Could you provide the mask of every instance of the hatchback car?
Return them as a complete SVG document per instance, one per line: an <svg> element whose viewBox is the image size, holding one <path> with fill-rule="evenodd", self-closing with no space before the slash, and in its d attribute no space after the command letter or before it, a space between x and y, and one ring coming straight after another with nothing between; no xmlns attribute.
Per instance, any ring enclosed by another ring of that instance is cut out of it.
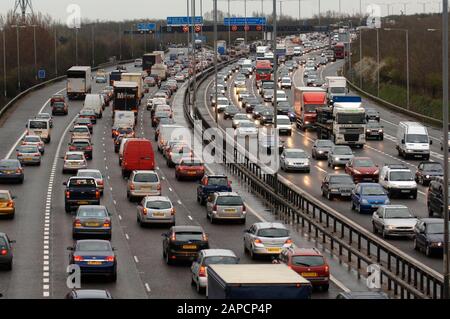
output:
<svg viewBox="0 0 450 319"><path fill-rule="evenodd" d="M16 156L22 165L40 165L41 163L41 159L42 155L38 148L38 146L34 145L19 145L16 150Z"/></svg>
<svg viewBox="0 0 450 319"><path fill-rule="evenodd" d="M0 231L0 267L3 267L2 266L8 271L12 270L13 262L13 249L11 244L15 243L15 240L10 240L6 233L1 233Z"/></svg>
<svg viewBox="0 0 450 319"><path fill-rule="evenodd" d="M91 119L92 123L95 124L96 124L97 120L97 117L94 109L82 109L79 113L78 117L83 118L87 118Z"/></svg>
<svg viewBox="0 0 450 319"><path fill-rule="evenodd" d="M233 119L235 115L239 113L240 112L239 107L238 109L235 105L231 105L231 104L227 106L226 106L223 112L224 114L224 119Z"/></svg>
<svg viewBox="0 0 450 319"><path fill-rule="evenodd" d="M366 119L367 121L371 120L378 121L379 123L380 119L380 113L376 110L372 108L366 108Z"/></svg>
<svg viewBox="0 0 450 319"><path fill-rule="evenodd" d="M353 159L354 155L353 152L349 146L338 146L334 145L328 155L328 167L332 167L333 169L337 166L345 166L349 161Z"/></svg>
<svg viewBox="0 0 450 319"><path fill-rule="evenodd" d="M248 121L249 119L247 115L247 114L242 113L238 113L233 116L232 126L235 130L237 128L240 122L244 121Z"/></svg>
<svg viewBox="0 0 450 319"><path fill-rule="evenodd" d="M187 145L183 143L178 143L171 146L167 149L166 154L166 162L168 167L170 168L174 167L179 163L181 159L191 157L193 156L193 152L191 148Z"/></svg>
<svg viewBox="0 0 450 319"><path fill-rule="evenodd" d="M85 157L84 152L74 152L68 151L62 159L64 160L62 172L63 174L76 172L80 169L86 169L87 167L87 161Z"/></svg>
<svg viewBox="0 0 450 319"><path fill-rule="evenodd" d="M441 163L437 162L430 162L426 161L428 162L421 162L418 166L415 175L415 181L419 184L423 184L421 185L425 186L429 185L432 178L439 177L443 177L444 171Z"/></svg>
<svg viewBox="0 0 450 319"><path fill-rule="evenodd" d="M372 220L373 232L376 233L380 232L383 238L390 236L410 236L414 235L414 228L418 221L417 217L414 217L407 206L401 205L383 205L377 209L377 211L373 213Z"/></svg>
<svg viewBox="0 0 450 319"><path fill-rule="evenodd" d="M71 133L71 140L78 139L91 139L91 135L88 127L86 126L77 125L73 127L74 128L70 131Z"/></svg>
<svg viewBox="0 0 450 319"><path fill-rule="evenodd" d="M24 137L21 142L21 145L28 145L26 146L32 145L36 145L39 149L39 150L43 155L45 152L45 144L39 136L35 135L28 135Z"/></svg>
<svg viewBox="0 0 450 319"><path fill-rule="evenodd" d="M329 291L330 271L327 261L321 252L315 248L292 248L283 250L279 256L277 262L283 263L300 275L311 282L314 287L320 288L324 291Z"/></svg>
<svg viewBox="0 0 450 319"><path fill-rule="evenodd" d="M186 261L191 262L198 258L198 252L205 249L209 249L209 242L208 237L202 227L198 226L174 226L166 233L162 234L163 238L163 256L167 264L169 265L177 261Z"/></svg>
<svg viewBox="0 0 450 319"><path fill-rule="evenodd" d="M21 184L24 182L24 171L22 167L22 166L18 160L10 159L2 159L4 160L0 160L0 182L17 182Z"/></svg>
<svg viewBox="0 0 450 319"><path fill-rule="evenodd" d="M74 125L77 126L87 126L91 135L93 132L93 125L92 121L88 118L83 118L77 117L75 120Z"/></svg>
<svg viewBox="0 0 450 319"><path fill-rule="evenodd" d="M244 252L249 253L253 260L256 256L263 255L267 255L272 256L279 255L283 249L292 247L293 243L288 229L282 223L272 223L260 222L252 225L249 229L244 232Z"/></svg>
<svg viewBox="0 0 450 319"><path fill-rule="evenodd" d="M351 199L352 205L352 210L355 210L360 213L364 213L366 212L370 213L376 210L383 205L390 205L390 201L384 189L380 184L372 183L361 183L357 185L352 193Z"/></svg>
<svg viewBox="0 0 450 319"><path fill-rule="evenodd" d="M104 237L111 240L112 233L112 229L111 216L109 212L105 206L97 205L84 205L78 207L76 214L73 221L73 226L72 235L74 240L82 236L90 238L98 236Z"/></svg>
<svg viewBox="0 0 450 319"><path fill-rule="evenodd" d="M328 159L328 153L330 152L334 145L332 141L328 140L322 140L318 139L320 140L315 140L312 150L312 158L317 159L315 160L324 159Z"/></svg>
<svg viewBox="0 0 450 319"><path fill-rule="evenodd" d="M414 249L419 251L423 251L428 257L436 253L442 254L444 246L444 220L439 218L424 218L419 220L414 229L415 236L414 241ZM447 226L450 227L450 222Z"/></svg>
<svg viewBox="0 0 450 319"><path fill-rule="evenodd" d="M364 182L371 182L378 183L379 179L379 170L378 165L375 164L371 158L365 157L355 157L346 164L345 168L345 172L350 175L353 179L355 183Z"/></svg>
<svg viewBox="0 0 450 319"><path fill-rule="evenodd" d="M13 219L15 215L15 196L12 196L9 190L0 190L0 217L9 217L7 218Z"/></svg>
<svg viewBox="0 0 450 319"><path fill-rule="evenodd" d="M136 198L142 198L148 196L161 196L161 183L160 179L158 175L155 171L139 171L133 171L129 179L127 186L127 197L131 202Z"/></svg>
<svg viewBox="0 0 450 319"><path fill-rule="evenodd" d="M206 205L206 215L209 220L213 223L220 220L237 220L244 225L246 221L246 207L240 195L234 192L218 192L213 194L209 195Z"/></svg>
<svg viewBox="0 0 450 319"><path fill-rule="evenodd" d="M117 260L114 247L113 249L110 242L106 240L87 240L78 240L73 246L66 248L70 251L69 264L79 265L82 278L88 276L107 276L112 282L116 282L117 278Z"/></svg>
<svg viewBox="0 0 450 319"><path fill-rule="evenodd" d="M176 165L175 176L177 180L186 179L191 179L198 180L202 179L205 173L205 168L204 164L201 160L190 157L181 159L179 163Z"/></svg>
<svg viewBox="0 0 450 319"><path fill-rule="evenodd" d="M89 139L72 139L72 141L68 144L69 146L69 151L76 152L76 151L85 153L84 154L86 159L92 160L93 156L93 145L90 141Z"/></svg>
<svg viewBox="0 0 450 319"><path fill-rule="evenodd" d="M67 115L68 113L68 106L66 102L56 102L51 105L52 110L52 115Z"/></svg>
<svg viewBox="0 0 450 319"><path fill-rule="evenodd" d="M164 196L146 196L137 207L137 221L140 226L152 224L167 224L175 227L176 214L176 210L173 205L171 201L168 197Z"/></svg>
<svg viewBox="0 0 450 319"><path fill-rule="evenodd" d="M218 264L239 264L239 259L233 251L224 249L206 249L200 251L197 258L193 263L191 267L192 283L196 288L197 292L200 293L206 289L207 285L207 269L209 265Z"/></svg>
<svg viewBox="0 0 450 319"><path fill-rule="evenodd" d="M91 177L95 179L96 184L99 191L103 194L104 190L104 184L105 186L104 179L104 178L100 170L94 169L82 169L77 171L77 177Z"/></svg>
<svg viewBox="0 0 450 319"><path fill-rule="evenodd" d="M308 173L310 172L310 159L309 155L304 150L300 149L285 149L280 157L280 166L283 171L302 171Z"/></svg>

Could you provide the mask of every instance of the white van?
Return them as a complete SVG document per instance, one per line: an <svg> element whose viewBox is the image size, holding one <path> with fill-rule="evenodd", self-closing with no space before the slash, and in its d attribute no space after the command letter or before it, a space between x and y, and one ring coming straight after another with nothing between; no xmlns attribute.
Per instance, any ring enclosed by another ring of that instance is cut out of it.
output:
<svg viewBox="0 0 450 319"><path fill-rule="evenodd" d="M103 96L99 94L87 94L85 98L84 104L83 107L85 109L90 109L94 110L97 117L98 118L102 118L102 116L104 101Z"/></svg>
<svg viewBox="0 0 450 319"><path fill-rule="evenodd" d="M27 130L27 135L32 135L39 136L45 143L49 143L51 140L51 130L50 123L49 119L29 119L27 125L26 124Z"/></svg>
<svg viewBox="0 0 450 319"><path fill-rule="evenodd" d="M398 128L397 132L397 136L396 147L398 151L398 154L406 159L407 157L422 158L428 160L430 156L430 145L432 144L432 140L430 140L426 127L421 124L417 122L400 122Z"/></svg>

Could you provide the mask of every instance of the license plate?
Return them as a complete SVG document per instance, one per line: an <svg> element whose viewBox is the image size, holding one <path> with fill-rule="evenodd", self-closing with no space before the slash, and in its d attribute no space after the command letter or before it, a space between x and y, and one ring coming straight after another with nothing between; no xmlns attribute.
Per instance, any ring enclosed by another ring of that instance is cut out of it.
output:
<svg viewBox="0 0 450 319"><path fill-rule="evenodd" d="M90 265L100 265L103 263L100 261L88 261L87 264Z"/></svg>
<svg viewBox="0 0 450 319"><path fill-rule="evenodd" d="M191 249L189 250L197 249L197 246L195 245L183 245L182 248L185 249Z"/></svg>
<svg viewBox="0 0 450 319"><path fill-rule="evenodd" d="M306 277L317 277L318 275L317 273L313 272L308 272L304 273L301 273L301 276Z"/></svg>
<svg viewBox="0 0 450 319"><path fill-rule="evenodd" d="M77 203L80 205L86 205L90 202L86 201L78 201Z"/></svg>
<svg viewBox="0 0 450 319"><path fill-rule="evenodd" d="M152 187L141 187L141 190L145 191L149 191L152 190Z"/></svg>
<svg viewBox="0 0 450 319"><path fill-rule="evenodd" d="M28 161L30 161L34 159L32 158L23 158L23 160Z"/></svg>
<svg viewBox="0 0 450 319"><path fill-rule="evenodd" d="M191 175L195 175L196 173L196 171L189 171L188 174Z"/></svg>
<svg viewBox="0 0 450 319"><path fill-rule="evenodd" d="M86 223L86 226L89 227L98 227L101 225L98 223Z"/></svg>
<svg viewBox="0 0 450 319"><path fill-rule="evenodd" d="M228 213L235 213L238 211L235 209L225 209L225 212Z"/></svg>
<svg viewBox="0 0 450 319"><path fill-rule="evenodd" d="M268 252L273 253L280 253L281 251L281 249L279 248L267 248Z"/></svg>
<svg viewBox="0 0 450 319"><path fill-rule="evenodd" d="M163 217L166 215L162 212L155 212L154 214L153 212L153 217Z"/></svg>

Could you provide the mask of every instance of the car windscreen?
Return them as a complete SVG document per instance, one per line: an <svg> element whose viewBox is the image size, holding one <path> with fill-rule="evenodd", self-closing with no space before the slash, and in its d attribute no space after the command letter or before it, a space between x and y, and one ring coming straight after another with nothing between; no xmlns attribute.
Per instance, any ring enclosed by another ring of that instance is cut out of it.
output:
<svg viewBox="0 0 450 319"><path fill-rule="evenodd" d="M343 175L344 176L334 176L330 177L330 183L333 184L345 184L345 185L349 184L353 184L353 181L351 177Z"/></svg>
<svg viewBox="0 0 450 319"><path fill-rule="evenodd" d="M289 158L295 159L304 158L308 158L308 154L306 152L300 151L289 151L291 152L286 152L286 157Z"/></svg>
<svg viewBox="0 0 450 319"><path fill-rule="evenodd" d="M350 148L346 147L337 147L333 149L333 154L338 155L351 155L353 154Z"/></svg>
<svg viewBox="0 0 450 319"><path fill-rule="evenodd" d="M84 159L82 154L70 154L66 156L66 160L69 160L80 161Z"/></svg>
<svg viewBox="0 0 450 319"><path fill-rule="evenodd" d="M96 241L79 241L77 244L77 250L80 251L111 251L111 247L109 243L108 242Z"/></svg>
<svg viewBox="0 0 450 319"><path fill-rule="evenodd" d="M406 137L406 143L428 143L428 136L423 134L407 134Z"/></svg>
<svg viewBox="0 0 450 319"><path fill-rule="evenodd" d="M394 171L390 173L390 180L393 181L413 181L414 178L412 173L409 171Z"/></svg>
<svg viewBox="0 0 450 319"><path fill-rule="evenodd" d="M359 159L354 161L354 167L373 167L375 166L374 162L370 159Z"/></svg>
<svg viewBox="0 0 450 319"><path fill-rule="evenodd" d="M108 213L104 207L92 207L80 206L80 207L77 213L77 217L84 218L101 218L108 217Z"/></svg>
<svg viewBox="0 0 450 319"><path fill-rule="evenodd" d="M257 232L257 236L261 237L272 238L282 238L289 237L289 231L285 229L277 228L267 228L265 229L261 229Z"/></svg>
<svg viewBox="0 0 450 319"><path fill-rule="evenodd" d="M443 169L441 164L439 163L427 163L423 165L424 170L434 172L443 172Z"/></svg>
<svg viewBox="0 0 450 319"><path fill-rule="evenodd" d="M0 169L14 169L19 167L19 165L17 161L1 161L0 164Z"/></svg>
<svg viewBox="0 0 450 319"><path fill-rule="evenodd" d="M88 133L89 131L87 127L76 127L78 128L74 128L73 131L75 133Z"/></svg>
<svg viewBox="0 0 450 319"><path fill-rule="evenodd" d="M239 196L219 196L216 201L217 206L218 205L227 206L242 206L243 204L242 198Z"/></svg>
<svg viewBox="0 0 450 319"><path fill-rule="evenodd" d="M38 143L42 140L38 137L26 137L24 140L25 142L30 143Z"/></svg>
<svg viewBox="0 0 450 319"><path fill-rule="evenodd" d="M444 224L443 222L441 223L431 223L427 224L427 228L426 230L427 234L443 234L444 232ZM450 228L450 224L449 222L449 226Z"/></svg>
<svg viewBox="0 0 450 319"><path fill-rule="evenodd" d="M347 90L345 87L331 87L330 90L332 94L345 94Z"/></svg>
<svg viewBox="0 0 450 319"><path fill-rule="evenodd" d="M237 264L239 263L239 259L235 257L229 256L209 256L211 257L206 257L203 262L203 265L207 266L215 264Z"/></svg>
<svg viewBox="0 0 450 319"><path fill-rule="evenodd" d="M250 122L241 122L240 124L239 122L239 127L244 128L254 128L256 127L254 123Z"/></svg>
<svg viewBox="0 0 450 319"><path fill-rule="evenodd" d="M0 237L0 248L6 248L7 244L5 239L2 237Z"/></svg>
<svg viewBox="0 0 450 319"><path fill-rule="evenodd" d="M317 146L322 147L331 147L335 144L329 140L320 140L318 141L317 142Z"/></svg>
<svg viewBox="0 0 450 319"><path fill-rule="evenodd" d="M381 196L385 195L385 193L381 186L366 186L362 188L362 195L373 196Z"/></svg>
<svg viewBox="0 0 450 319"><path fill-rule="evenodd" d="M412 218L413 218L408 208L406 207L396 207L394 208L385 208L385 218L390 219Z"/></svg>
<svg viewBox="0 0 450 319"><path fill-rule="evenodd" d="M281 118L277 119L277 124L284 125L291 125L291 123L290 119L279 119Z"/></svg>
<svg viewBox="0 0 450 319"><path fill-rule="evenodd" d="M88 147L90 145L88 141L75 141L71 144L73 144L73 146L80 147Z"/></svg>
<svg viewBox="0 0 450 319"><path fill-rule="evenodd" d="M47 129L48 127L48 122L46 121L30 121L29 124L29 128L32 129Z"/></svg>
<svg viewBox="0 0 450 319"><path fill-rule="evenodd" d="M367 128L374 129L381 129L381 125L377 122L368 122L367 124Z"/></svg>
<svg viewBox="0 0 450 319"><path fill-rule="evenodd" d="M139 173L135 175L133 180L134 182L143 183L154 183L159 182L159 179L157 174L151 173Z"/></svg>
<svg viewBox="0 0 450 319"><path fill-rule="evenodd" d="M145 206L146 208L151 209L160 209L158 210L170 209L172 206L170 202L165 200L151 200L153 201L148 201Z"/></svg>
<svg viewBox="0 0 450 319"><path fill-rule="evenodd" d="M292 259L292 264L295 266L315 267L319 266L323 266L325 263L324 258L321 256L293 256Z"/></svg>

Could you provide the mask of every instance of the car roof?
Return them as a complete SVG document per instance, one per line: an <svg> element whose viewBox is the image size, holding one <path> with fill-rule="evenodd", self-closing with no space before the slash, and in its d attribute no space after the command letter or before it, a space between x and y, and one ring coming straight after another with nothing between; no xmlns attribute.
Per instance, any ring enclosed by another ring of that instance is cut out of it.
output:
<svg viewBox="0 0 450 319"><path fill-rule="evenodd" d="M170 198L166 196L147 196L144 198L146 202L149 201L169 201L171 202Z"/></svg>
<svg viewBox="0 0 450 319"><path fill-rule="evenodd" d="M5 194L10 194L10 191L8 190L0 190L0 193Z"/></svg>
<svg viewBox="0 0 450 319"><path fill-rule="evenodd" d="M204 232L203 228L200 226L175 226L171 229L175 232L180 232L191 231L200 232Z"/></svg>
<svg viewBox="0 0 450 319"><path fill-rule="evenodd" d="M360 185L362 187L367 187L372 186L383 187L378 183L360 183L357 185Z"/></svg>
<svg viewBox="0 0 450 319"><path fill-rule="evenodd" d="M231 250L225 249L203 249L205 250L201 250L200 254L201 253L206 257L216 256L237 257L235 253Z"/></svg>
<svg viewBox="0 0 450 319"><path fill-rule="evenodd" d="M234 196L239 197L241 196L237 193L235 192L217 192L215 193L219 196Z"/></svg>

